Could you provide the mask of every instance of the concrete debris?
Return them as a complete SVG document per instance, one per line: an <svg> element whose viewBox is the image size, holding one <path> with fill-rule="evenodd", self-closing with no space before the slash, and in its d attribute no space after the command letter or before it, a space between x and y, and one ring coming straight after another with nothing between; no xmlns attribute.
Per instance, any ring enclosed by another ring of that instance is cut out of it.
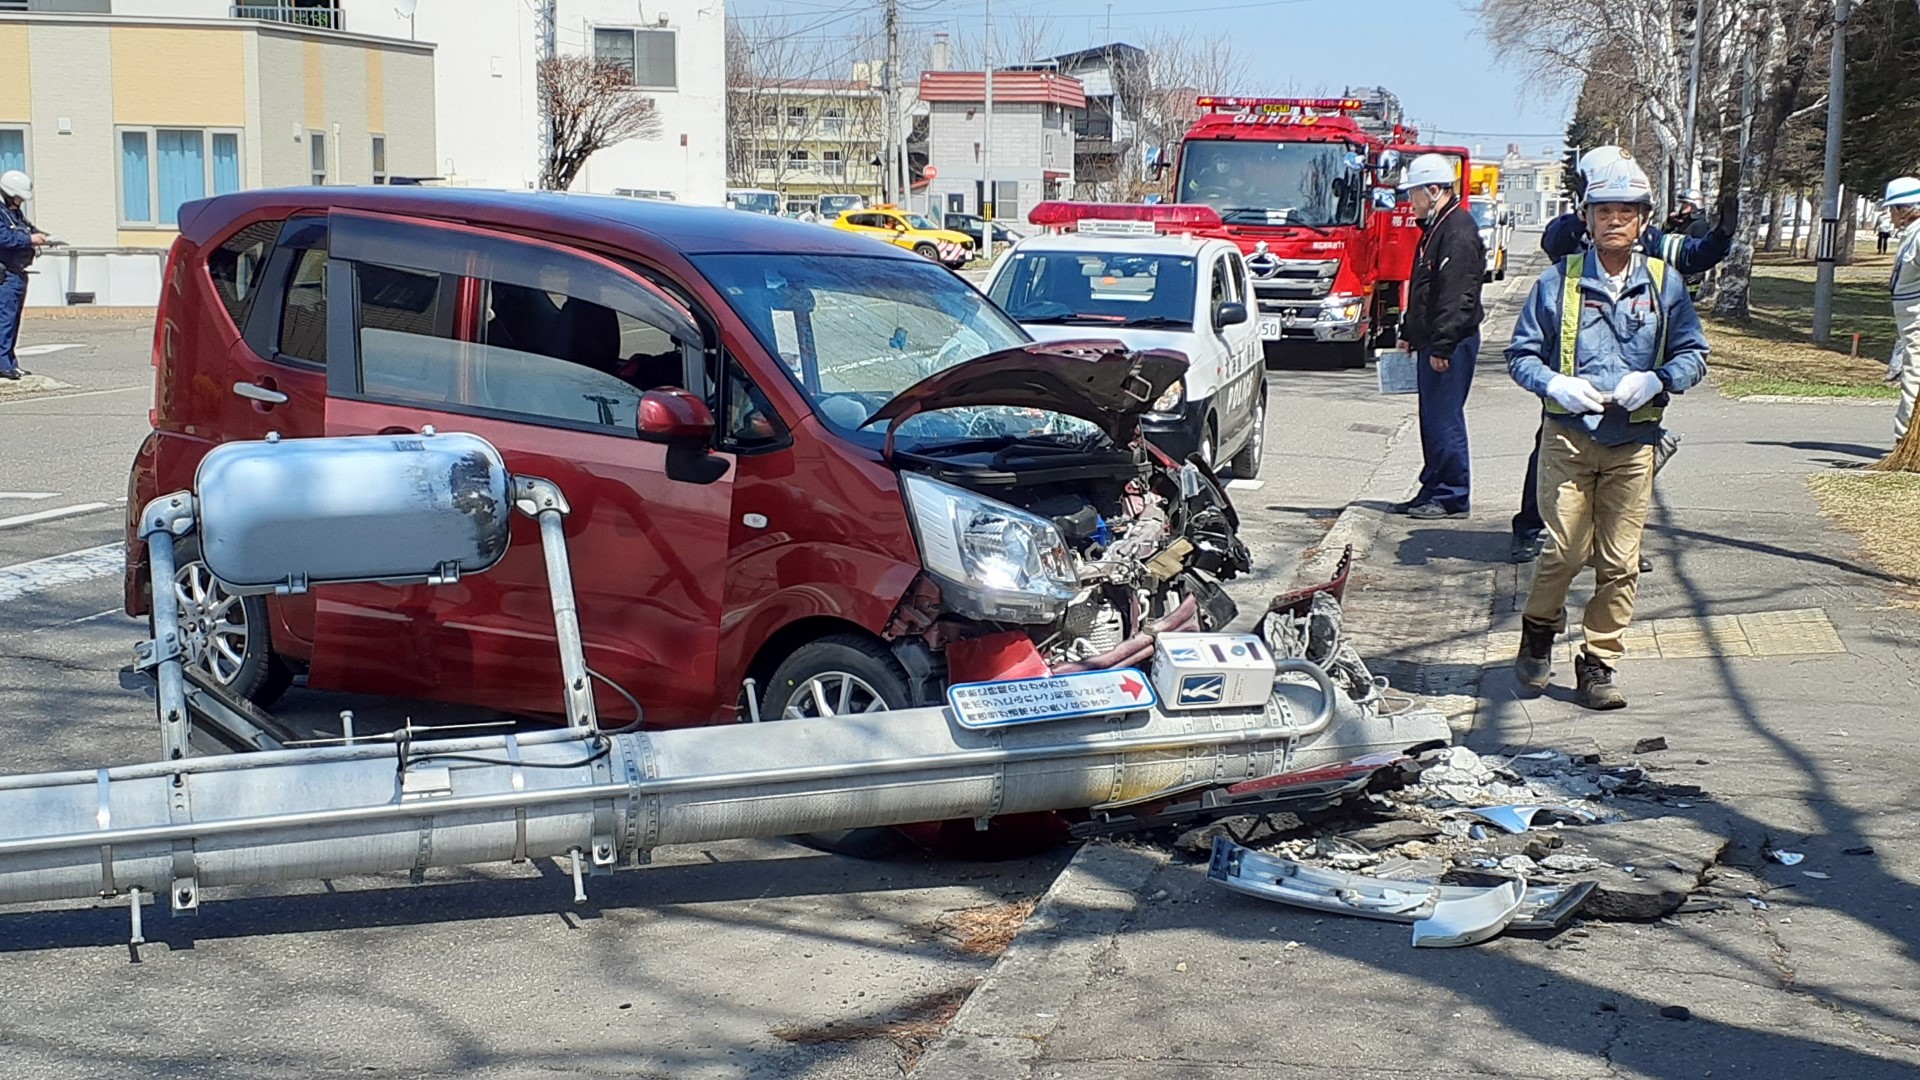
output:
<svg viewBox="0 0 1920 1080"><path fill-rule="evenodd" d="M1645 738L1637 741L1633 749L1634 754L1641 754L1669 750L1667 740L1662 736Z"/></svg>
<svg viewBox="0 0 1920 1080"><path fill-rule="evenodd" d="M1602 867L1600 860L1587 856L1564 854L1553 854L1539 861L1539 865L1546 869L1564 873L1583 873Z"/></svg>
<svg viewBox="0 0 1920 1080"><path fill-rule="evenodd" d="M1437 825L1414 819L1398 818L1379 822L1343 833L1344 838L1374 851L1394 847L1407 842L1429 840L1442 834Z"/></svg>

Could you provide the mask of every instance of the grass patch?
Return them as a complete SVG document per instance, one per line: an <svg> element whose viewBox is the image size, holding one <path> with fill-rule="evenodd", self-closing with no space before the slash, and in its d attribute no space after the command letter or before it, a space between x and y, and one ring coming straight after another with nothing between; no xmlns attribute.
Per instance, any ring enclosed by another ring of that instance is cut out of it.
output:
<svg viewBox="0 0 1920 1080"><path fill-rule="evenodd" d="M1884 381L1885 365L1894 343L1894 326L1886 286L1892 258L1867 251L1857 253L1855 265L1837 267L1831 344L1817 347L1810 342L1816 266L1780 253L1757 253L1752 275L1750 299L1752 322L1744 324L1708 318L1707 323L1711 345L1710 366L1719 389L1732 396L1759 394L1879 398L1897 398L1898 388ZM1850 356L1853 334L1861 334L1859 357Z"/></svg>
<svg viewBox="0 0 1920 1080"><path fill-rule="evenodd" d="M1847 472L1815 475L1808 481L1823 513L1859 538L1863 548L1884 571L1909 583L1920 582L1920 473Z"/></svg>

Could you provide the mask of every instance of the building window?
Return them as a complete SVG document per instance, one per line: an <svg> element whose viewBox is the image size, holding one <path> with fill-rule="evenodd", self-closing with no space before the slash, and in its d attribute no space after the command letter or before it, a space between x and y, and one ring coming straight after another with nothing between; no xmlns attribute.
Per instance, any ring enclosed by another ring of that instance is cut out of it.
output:
<svg viewBox="0 0 1920 1080"><path fill-rule="evenodd" d="M180 205L212 195L232 193L241 189L240 132L193 129L138 128L120 130L120 158L121 222L127 225L174 226Z"/></svg>
<svg viewBox="0 0 1920 1080"><path fill-rule="evenodd" d="M810 161L810 152L805 149L790 149L787 154L788 165L803 166Z"/></svg>
<svg viewBox="0 0 1920 1080"><path fill-rule="evenodd" d="M25 127L0 127L0 171L17 170L30 173L27 163L27 140Z"/></svg>
<svg viewBox="0 0 1920 1080"><path fill-rule="evenodd" d="M845 164L843 152L838 150L827 150L821 152L822 171L831 178L840 178L845 176Z"/></svg>
<svg viewBox="0 0 1920 1080"><path fill-rule="evenodd" d="M786 111L787 121L790 127L804 128L808 120L808 109L803 105L789 105Z"/></svg>
<svg viewBox="0 0 1920 1080"><path fill-rule="evenodd" d="M677 88L677 31L665 29L595 28L593 42L594 55L597 60L618 64L628 71L630 83L637 88L670 90Z"/></svg>
<svg viewBox="0 0 1920 1080"><path fill-rule="evenodd" d="M325 133L310 130L308 137L310 154L310 183L314 186L326 185L328 172L327 165L327 145Z"/></svg>
<svg viewBox="0 0 1920 1080"><path fill-rule="evenodd" d="M765 148L755 150L755 157L756 167L766 169L776 169L779 165L779 154L777 150Z"/></svg>
<svg viewBox="0 0 1920 1080"><path fill-rule="evenodd" d="M372 135L371 140L372 182L377 185L382 185L388 183L388 176L386 156L386 139L384 135Z"/></svg>

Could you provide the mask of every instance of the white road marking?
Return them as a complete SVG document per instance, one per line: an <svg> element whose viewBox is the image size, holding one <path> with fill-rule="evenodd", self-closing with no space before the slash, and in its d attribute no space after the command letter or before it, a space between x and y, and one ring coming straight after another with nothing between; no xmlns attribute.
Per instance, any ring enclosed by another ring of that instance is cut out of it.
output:
<svg viewBox="0 0 1920 1080"><path fill-rule="evenodd" d="M91 513L110 508L112 504L101 502L94 502L51 509L0 519L0 530Z"/></svg>
<svg viewBox="0 0 1920 1080"><path fill-rule="evenodd" d="M105 545L0 568L0 603L5 603L54 588L87 582L100 577L120 574L125 567L125 543L116 542Z"/></svg>
<svg viewBox="0 0 1920 1080"><path fill-rule="evenodd" d="M14 500L37 501L55 497L61 493L57 492L10 492L0 491L0 501Z"/></svg>
<svg viewBox="0 0 1920 1080"><path fill-rule="evenodd" d="M116 607L111 609L50 626L42 627L35 629L31 633L36 634L81 625L112 616L124 614L123 608Z"/></svg>
<svg viewBox="0 0 1920 1080"><path fill-rule="evenodd" d="M37 356L51 354L70 349L86 347L80 343L50 343L17 347L15 351L17 356Z"/></svg>
<svg viewBox="0 0 1920 1080"><path fill-rule="evenodd" d="M1265 481L1254 479L1235 479L1228 482L1227 486L1228 490L1258 491L1265 486Z"/></svg>
<svg viewBox="0 0 1920 1080"><path fill-rule="evenodd" d="M0 398L0 406L30 402L41 403L55 399L68 399L121 393L137 390L149 393L152 388L150 384L141 384L124 387L71 393L50 392L36 394L30 393Z"/></svg>

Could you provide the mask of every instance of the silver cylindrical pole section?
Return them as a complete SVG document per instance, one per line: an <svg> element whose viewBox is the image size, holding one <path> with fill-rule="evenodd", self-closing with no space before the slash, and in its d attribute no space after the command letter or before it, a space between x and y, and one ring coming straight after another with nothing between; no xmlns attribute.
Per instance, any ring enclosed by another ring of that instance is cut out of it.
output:
<svg viewBox="0 0 1920 1080"><path fill-rule="evenodd" d="M526 476L514 476L515 508L537 520L540 530L564 682L568 725L577 729L598 731L593 690L588 674L564 530L564 516L571 510L558 486L547 480Z"/></svg>
<svg viewBox="0 0 1920 1080"><path fill-rule="evenodd" d="M1830 58L1830 79L1823 184L1822 207L1812 330L1812 341L1824 345L1830 338L1840 211L1839 176L1844 116L1845 40L1850 0L1837 0Z"/></svg>

